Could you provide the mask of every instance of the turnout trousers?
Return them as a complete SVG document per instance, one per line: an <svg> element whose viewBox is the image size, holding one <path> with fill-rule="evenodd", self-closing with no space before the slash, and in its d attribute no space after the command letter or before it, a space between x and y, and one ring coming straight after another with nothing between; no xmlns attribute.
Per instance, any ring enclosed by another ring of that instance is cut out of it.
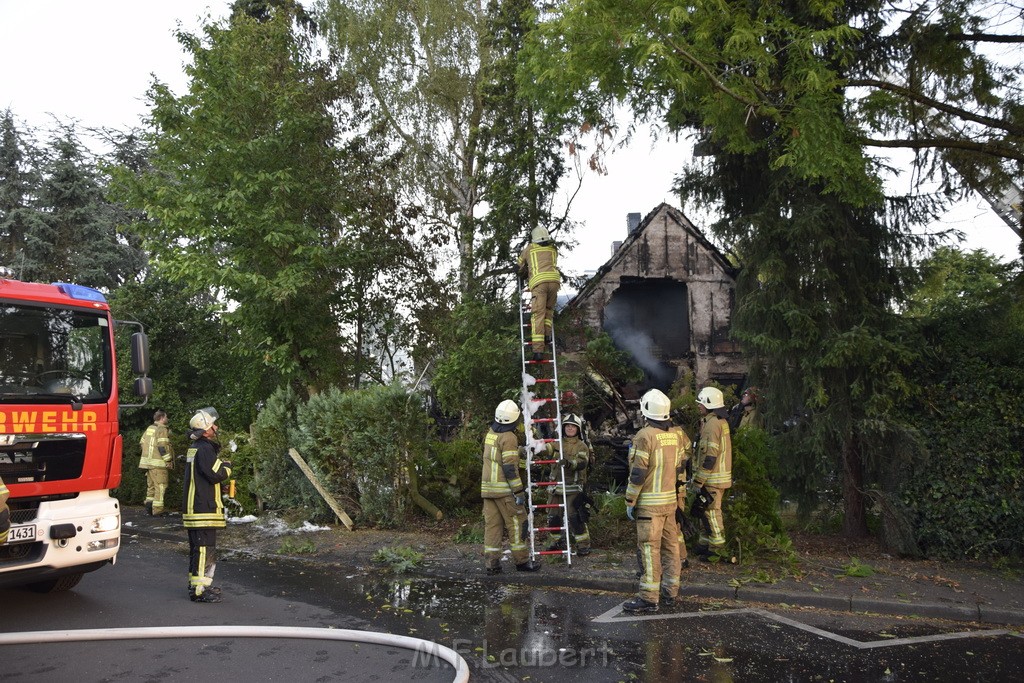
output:
<svg viewBox="0 0 1024 683"><path fill-rule="evenodd" d="M679 533L675 518L675 505L656 508L636 508L638 549L643 565L643 572L640 578L640 597L650 602L659 603L659 588L663 587L667 595L674 598L678 596L680 583L681 563L678 537Z"/></svg>
<svg viewBox="0 0 1024 683"><path fill-rule="evenodd" d="M528 561L529 553L524 538L524 526L528 516L524 507L516 505L513 496L509 495L499 498L483 498L484 527L484 555L487 568L498 568L502 552L502 539L503 531L508 533L513 562L518 565Z"/></svg>
<svg viewBox="0 0 1024 683"><path fill-rule="evenodd" d="M199 596L212 585L216 564L216 528L194 528L188 529L189 547L189 588L192 595Z"/></svg>
<svg viewBox="0 0 1024 683"><path fill-rule="evenodd" d="M550 334L553 324L553 319L560 283L555 281L537 283L531 289L531 328L531 344L533 353L543 353L545 348L545 336Z"/></svg>
<svg viewBox="0 0 1024 683"><path fill-rule="evenodd" d="M152 503L152 510L153 514L160 514L164 508L164 499L169 480L169 470L165 468L154 468L146 470L147 489L145 502Z"/></svg>

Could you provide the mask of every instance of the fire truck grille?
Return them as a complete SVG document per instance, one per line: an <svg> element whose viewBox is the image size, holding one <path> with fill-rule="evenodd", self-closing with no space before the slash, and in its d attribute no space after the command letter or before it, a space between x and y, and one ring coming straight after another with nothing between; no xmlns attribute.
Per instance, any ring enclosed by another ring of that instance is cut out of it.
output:
<svg viewBox="0 0 1024 683"><path fill-rule="evenodd" d="M7 484L48 482L75 479L81 476L85 459L86 441L82 434L50 434L34 436L28 435L20 437L17 443L0 447L0 476Z"/></svg>

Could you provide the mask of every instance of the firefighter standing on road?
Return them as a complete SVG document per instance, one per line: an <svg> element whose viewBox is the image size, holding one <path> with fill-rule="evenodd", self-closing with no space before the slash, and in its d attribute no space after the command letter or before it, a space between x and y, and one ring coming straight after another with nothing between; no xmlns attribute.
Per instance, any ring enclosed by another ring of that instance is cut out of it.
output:
<svg viewBox="0 0 1024 683"><path fill-rule="evenodd" d="M535 360L539 360L545 349L545 336L549 334L553 326L554 311L561 280L557 265L557 253L547 229L539 226L532 230L532 240L523 251L518 260L518 270L521 277L528 278L527 282L532 296L531 305L531 345Z"/></svg>
<svg viewBox="0 0 1024 683"><path fill-rule="evenodd" d="M551 466L550 480L559 482L556 486L552 487L549 502L561 504L563 500L563 488L561 482L561 473L564 468L566 478L564 500L568 514L568 524L576 553L582 556L590 554L591 550L589 530L581 513L588 468L590 461L590 448L581 438L582 418L570 413L562 421L562 449L560 453L558 441L546 444L549 455L558 456L558 461ZM559 508L552 508L546 524L550 527L561 526L563 522L563 511ZM553 533L548 550L565 550L565 545L560 533Z"/></svg>
<svg viewBox="0 0 1024 683"><path fill-rule="evenodd" d="M626 492L627 517L636 522L638 545L644 569L640 582L639 596L623 604L624 611L632 613L656 612L659 607L659 599L667 605L673 604L678 596L681 565L677 524L674 515L677 505L676 489L679 473L684 461L678 432L672 431L669 418L670 402L667 396L657 389L651 389L641 399L641 411L647 422L633 440L629 458L630 466L629 483Z"/></svg>
<svg viewBox="0 0 1024 683"><path fill-rule="evenodd" d="M9 496L9 492L2 479L0 479L0 546L7 541L10 525L10 512L7 504L7 500Z"/></svg>
<svg viewBox="0 0 1024 683"><path fill-rule="evenodd" d="M703 515L703 531L696 551L702 560L707 560L712 553L723 549L726 542L724 520L721 507L725 491L732 486L731 466L732 462L731 434L724 405L723 394L718 388L706 387L699 392L697 400L703 421L695 463L697 470L690 485L692 490L706 489L711 497Z"/></svg>
<svg viewBox="0 0 1024 683"><path fill-rule="evenodd" d="M212 586L216 563L216 529L225 527L226 523L221 494L221 485L231 474L230 463L219 459L220 444L216 440L218 426L214 423L219 416L214 408L204 408L196 413L190 420L192 444L185 455L187 462L183 487L184 495L182 511L183 523L188 531L189 543L189 598L195 602L220 602L220 591Z"/></svg>
<svg viewBox="0 0 1024 683"><path fill-rule="evenodd" d="M487 574L501 573L502 536L503 530L508 532L513 560L518 571L537 571L541 567L529 560L529 553L523 536L527 513L525 506L525 490L519 472L519 443L515 431L520 412L518 407L512 400L504 400L497 406L492 424L484 439L482 463L481 492L485 527L484 534L484 552Z"/></svg>
<svg viewBox="0 0 1024 683"><path fill-rule="evenodd" d="M170 442L168 425L168 417L165 411L157 410L154 414L154 423L147 428L140 441L141 453L139 467L146 471L147 487L146 497L144 505L149 515L162 516L164 509L164 497L168 486L169 470L173 468L173 449Z"/></svg>

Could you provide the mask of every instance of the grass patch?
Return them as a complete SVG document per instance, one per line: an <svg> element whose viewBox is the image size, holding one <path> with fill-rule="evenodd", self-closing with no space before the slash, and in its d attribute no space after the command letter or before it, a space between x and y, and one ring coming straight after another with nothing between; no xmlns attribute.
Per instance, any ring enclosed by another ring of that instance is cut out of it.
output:
<svg viewBox="0 0 1024 683"><path fill-rule="evenodd" d="M844 566L844 574L842 575L853 577L869 577L875 574L875 570L869 565L861 563L858 558L852 558L850 562Z"/></svg>
<svg viewBox="0 0 1024 683"><path fill-rule="evenodd" d="M383 547L377 550L371 558L374 563L384 565L391 571L395 573L403 573L411 570L420 565L423 559L423 554L408 547L404 546L398 546L396 547Z"/></svg>
<svg viewBox="0 0 1024 683"><path fill-rule="evenodd" d="M317 549L315 543L311 540L307 539L301 540L297 540L288 536L283 542L276 553L284 555L309 554L315 553Z"/></svg>
<svg viewBox="0 0 1024 683"><path fill-rule="evenodd" d="M475 523L465 523L460 526L453 539L455 544L482 544L484 533L482 521Z"/></svg>

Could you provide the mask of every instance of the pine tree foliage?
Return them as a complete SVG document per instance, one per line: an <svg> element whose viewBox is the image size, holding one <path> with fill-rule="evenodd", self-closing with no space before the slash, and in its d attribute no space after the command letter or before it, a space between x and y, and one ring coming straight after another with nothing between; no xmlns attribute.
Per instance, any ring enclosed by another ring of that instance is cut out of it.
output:
<svg viewBox="0 0 1024 683"><path fill-rule="evenodd" d="M0 121L0 240L3 264L11 268L19 279L38 281L68 281L108 290L134 278L145 266L145 257L134 241L119 230L124 218L123 208L109 201L105 196L108 180L99 168L102 161L87 151L73 124L59 124L45 144L36 140L32 131L19 131L9 110Z"/></svg>

